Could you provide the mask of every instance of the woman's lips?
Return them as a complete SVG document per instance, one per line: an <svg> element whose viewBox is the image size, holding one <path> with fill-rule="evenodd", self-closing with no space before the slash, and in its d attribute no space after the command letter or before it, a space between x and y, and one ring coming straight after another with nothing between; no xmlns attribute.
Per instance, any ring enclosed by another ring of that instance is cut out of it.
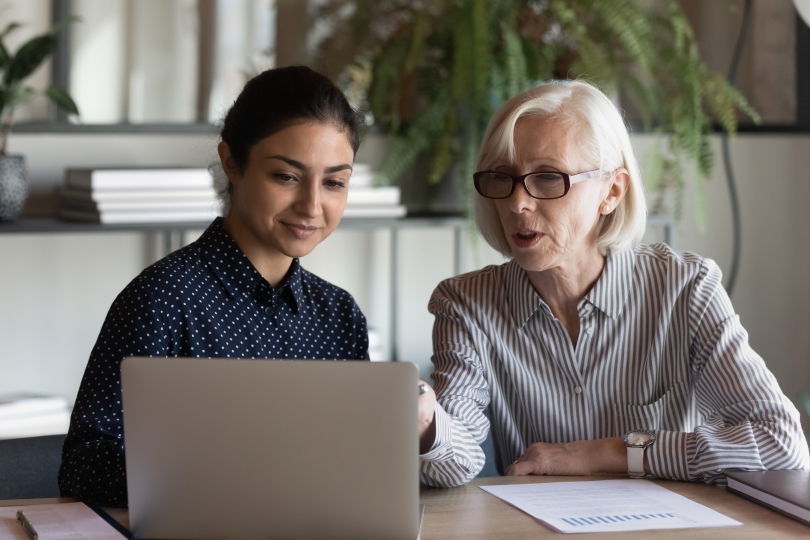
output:
<svg viewBox="0 0 810 540"><path fill-rule="evenodd" d="M521 229L513 232L511 236L512 241L515 246L522 249L529 248L533 246L539 242L543 236L543 234L537 231L526 229Z"/></svg>
<svg viewBox="0 0 810 540"><path fill-rule="evenodd" d="M306 225L282 222L282 223L290 233L294 236L299 239L307 239L313 235L318 229L318 228L310 225Z"/></svg>

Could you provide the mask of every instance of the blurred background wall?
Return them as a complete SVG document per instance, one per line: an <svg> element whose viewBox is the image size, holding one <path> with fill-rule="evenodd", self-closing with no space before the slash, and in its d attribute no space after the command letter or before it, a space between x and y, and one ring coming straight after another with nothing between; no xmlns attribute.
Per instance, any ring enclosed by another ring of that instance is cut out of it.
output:
<svg viewBox="0 0 810 540"><path fill-rule="evenodd" d="M150 235L131 233L97 234L25 234L0 236L0 394L20 390L58 393L74 397L84 366L108 307L118 292L153 259ZM744 219L741 271L733 301L755 349L764 357L786 392L794 401L810 379L810 181L810 136L740 134L731 144L733 163L737 172ZM13 140L13 151L26 151L32 164L32 176L42 182L61 182L61 168L79 163L123 160L136 165L164 165L171 162L206 167L217 141L210 136L98 135L18 135ZM452 275L452 231L445 228L402 232L401 259L400 340L403 360L415 361L428 370L432 319L425 309L431 292L439 281ZM372 278L377 273L386 274L386 232L338 231L302 262L306 268L352 292L373 325L387 327L386 278ZM708 234L700 233L689 208L677 228L677 249L695 251L716 261L726 271L731 257L730 207L721 168L717 167L706 192ZM499 264L504 260L480 240L474 249L465 236L463 271L470 271L487 264ZM635 135L632 141L641 156L655 144L654 136ZM362 149L357 159L375 160ZM377 263L369 252L373 245L377 251Z"/></svg>
<svg viewBox="0 0 810 540"><path fill-rule="evenodd" d="M21 391L62 394L74 399L85 364L107 310L115 295L155 257L155 239L147 233L109 233L101 234L0 234L0 394ZM744 132L730 142L732 162L737 175L742 213L742 257L738 282L732 300L750 336L751 343L774 372L787 395L799 405L800 395L810 384L810 134L773 129L768 133ZM62 180L65 168L81 166L207 166L214 157L217 137L213 132L179 133L52 133L22 130L11 137L11 151L27 155L33 190L46 198ZM436 283L452 275L452 230L436 228L404 231L401 236L399 327L400 359L418 363L426 377L430 370L432 318L425 308ZM305 267L353 294L373 326L384 329L389 325L388 231L339 230L303 262ZM694 251L713 259L727 272L731 257L731 221L728 194L719 160L719 138L712 137L716 166L705 192L706 232L698 231L689 192L677 230L677 249ZM726 70L739 21L739 12L729 15L722 1L683 1L684 8L693 20L709 67ZM311 24L311 12L302 3L287 3L278 8L278 42L272 54L279 65L307 61L307 25ZM771 64L768 48L788 47L778 31L764 27L755 30L753 42L761 44L744 57L740 77L752 96L757 95L752 81L768 76L780 81L782 76L762 74ZM239 83L238 68L230 67L222 80L232 81L209 89L211 95L221 95L219 105L172 111L180 116L216 118ZM489 264L501 264L504 260L481 241L465 235L462 270L467 272ZM796 113L803 105L766 94L755 103L775 124ZM385 153L386 141L372 134L364 142L357 159L378 166ZM642 163L660 138L638 132L632 138ZM107 111L112 117L148 118L148 109L120 105ZM34 101L25 112L32 119L45 117L47 105ZM47 200L38 208L35 196L29 212L48 211ZM767 10L770 2L757 2L760 9ZM231 55L242 45L230 43ZM777 15L767 19L780 28L779 24Z"/></svg>

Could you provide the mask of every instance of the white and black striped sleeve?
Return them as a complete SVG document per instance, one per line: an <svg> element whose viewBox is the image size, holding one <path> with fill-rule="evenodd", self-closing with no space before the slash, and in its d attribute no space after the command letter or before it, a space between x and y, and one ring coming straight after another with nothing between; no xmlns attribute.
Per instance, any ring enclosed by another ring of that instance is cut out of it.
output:
<svg viewBox="0 0 810 540"><path fill-rule="evenodd" d="M433 293L427 309L436 316L433 331L434 353L433 357L435 390L437 394L436 423L436 439L430 451L421 456L420 480L427 485L446 487L462 485L476 476L484 466L485 456L479 445L486 439L490 424L483 412L489 401L489 395L477 346L473 335L478 333L476 328L469 328L469 317L462 316L456 311L464 305L445 282Z"/></svg>
<svg viewBox="0 0 810 540"><path fill-rule="evenodd" d="M810 464L798 412L781 391L777 382L761 357L749 346L747 333L742 326L722 285L721 272L713 261L705 259L698 275L684 297L689 300L690 322L693 338L689 353L697 411L706 421L689 433L661 430L657 432L658 440L648 451L652 475L671 479L714 481L722 478L723 469L738 468L754 470L787 469L806 469Z"/></svg>

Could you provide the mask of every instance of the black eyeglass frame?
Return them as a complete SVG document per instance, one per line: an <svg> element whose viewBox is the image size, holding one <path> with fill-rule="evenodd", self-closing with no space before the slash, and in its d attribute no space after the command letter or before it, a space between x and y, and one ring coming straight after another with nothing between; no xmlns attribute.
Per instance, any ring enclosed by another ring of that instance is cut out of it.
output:
<svg viewBox="0 0 810 540"><path fill-rule="evenodd" d="M500 171L495 171L489 170L483 171L479 171L473 174L474 185L478 194L485 198L497 200L511 197L517 184L521 183L530 197L540 200L552 200L564 197L569 191L572 185L588 179L596 177L604 173L601 169L597 169L572 175L556 170L548 170L536 171L520 176L516 176ZM563 178L565 184L565 188L563 194L556 197L535 197L530 191L525 181L527 177L537 174L542 174L544 173L553 173L560 174ZM512 181L512 186L508 195L501 197L491 197L484 195L481 191L479 180L485 174L498 174L510 177Z"/></svg>

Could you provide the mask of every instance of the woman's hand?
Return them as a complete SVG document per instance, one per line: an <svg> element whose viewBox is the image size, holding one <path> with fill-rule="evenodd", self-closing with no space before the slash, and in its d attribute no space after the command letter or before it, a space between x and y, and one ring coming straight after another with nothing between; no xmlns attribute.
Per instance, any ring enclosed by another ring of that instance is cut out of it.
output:
<svg viewBox="0 0 810 540"><path fill-rule="evenodd" d="M531 445L522 456L509 467L506 472L506 476L541 475L589 475L595 473L623 473L627 471L626 445L620 437L593 440L583 440L560 444L536 443Z"/></svg>
<svg viewBox="0 0 810 540"><path fill-rule="evenodd" d="M435 429L435 413L436 397L434 391L428 383L419 380L419 387L424 386L425 392L420 395L418 399L418 424L420 447L420 455L429 451L435 439L436 430Z"/></svg>

